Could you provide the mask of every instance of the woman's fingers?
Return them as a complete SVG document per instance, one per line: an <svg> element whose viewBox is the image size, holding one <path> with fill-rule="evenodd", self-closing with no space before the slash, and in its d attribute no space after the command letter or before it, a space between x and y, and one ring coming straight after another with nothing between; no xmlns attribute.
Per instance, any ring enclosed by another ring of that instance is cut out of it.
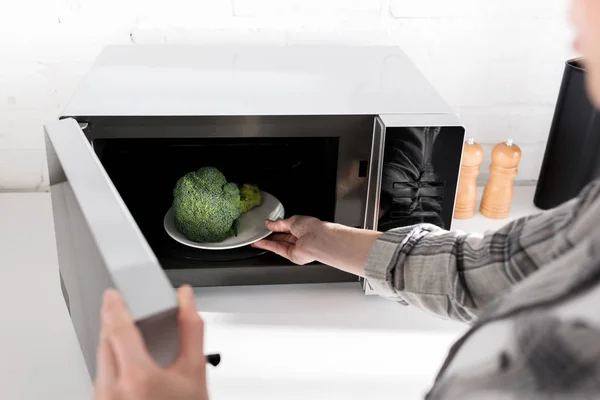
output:
<svg viewBox="0 0 600 400"><path fill-rule="evenodd" d="M106 334L111 345L118 371L128 370L132 367L140 369L154 364L145 346L142 336L140 332L131 318L119 293L116 290L110 289L105 292L102 317L103 319L103 324L106 328Z"/></svg>
<svg viewBox="0 0 600 400"><path fill-rule="evenodd" d="M179 315L180 345L178 361L182 359L194 367L204 367L205 363L204 348L204 324L202 319L197 312L193 290L188 284L178 289L177 294L179 305Z"/></svg>
<svg viewBox="0 0 600 400"><path fill-rule="evenodd" d="M100 334L97 353L96 368L95 387L98 389L105 390L111 388L116 383L118 371L115 357L109 340L104 328L103 328Z"/></svg>
<svg viewBox="0 0 600 400"><path fill-rule="evenodd" d="M265 225L269 230L273 232L286 233L290 233L292 224L293 222L293 216L292 218L279 220L275 221L271 221L269 220L265 221Z"/></svg>
<svg viewBox="0 0 600 400"><path fill-rule="evenodd" d="M262 240L253 244L253 248L254 247L269 251L288 259L290 259L291 249L294 244L284 241L278 241L266 239L267 240Z"/></svg>

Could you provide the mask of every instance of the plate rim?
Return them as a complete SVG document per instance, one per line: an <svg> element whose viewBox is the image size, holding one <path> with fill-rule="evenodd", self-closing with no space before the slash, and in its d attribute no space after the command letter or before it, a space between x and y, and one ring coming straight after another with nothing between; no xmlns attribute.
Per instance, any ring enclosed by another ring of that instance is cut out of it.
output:
<svg viewBox="0 0 600 400"><path fill-rule="evenodd" d="M167 223L169 215L173 213L173 218L174 216L173 208L171 205L163 218L163 228L170 238L183 245L192 248L203 250L209 250L213 251L224 250L229 250L244 247L250 245L259 241L269 236L272 232L268 232L263 236L260 237L260 238L238 244L232 245L227 245L220 247L207 247L206 244L201 243L192 241L188 239L190 243L196 243L193 245L186 243L179 239L173 236L173 234L167 228ZM279 218L283 218L285 215L285 208L280 200L276 197L270 193L260 190L261 194L264 196L265 194L273 198L281 207L281 214L282 214ZM213 243L217 245L220 243Z"/></svg>

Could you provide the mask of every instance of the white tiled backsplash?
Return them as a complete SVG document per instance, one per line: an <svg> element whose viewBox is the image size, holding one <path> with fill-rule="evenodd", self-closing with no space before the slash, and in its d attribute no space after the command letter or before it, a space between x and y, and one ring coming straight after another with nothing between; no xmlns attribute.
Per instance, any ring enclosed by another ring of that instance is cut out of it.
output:
<svg viewBox="0 0 600 400"><path fill-rule="evenodd" d="M569 47L572 39L567 20L568 0L170 0L166 2L153 0L12 0L9 11L0 15L0 181L0 190L46 190L44 145L41 124L56 117L104 44L121 43L241 42L249 44L264 43L281 43L332 42L399 45L462 116L471 134L484 144L487 156L483 164L481 180L486 177L490 151L494 143L511 137L524 149L519 178L524 181L537 179L565 61L574 55Z"/></svg>

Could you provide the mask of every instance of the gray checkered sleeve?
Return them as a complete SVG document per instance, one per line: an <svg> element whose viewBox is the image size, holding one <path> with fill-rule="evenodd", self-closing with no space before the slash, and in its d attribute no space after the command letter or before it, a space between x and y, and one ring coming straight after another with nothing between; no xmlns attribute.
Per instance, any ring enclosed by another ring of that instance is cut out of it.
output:
<svg viewBox="0 0 600 400"><path fill-rule="evenodd" d="M480 234L446 231L435 226L425 224L396 229L384 233L370 249L365 268L366 277L369 283L380 295L398 301L403 301L445 318L467 321L473 320L481 308L520 281L572 248L570 233L579 223L578 218L598 195L600 186L596 180L591 184L576 198L555 209L510 222L498 231Z"/></svg>

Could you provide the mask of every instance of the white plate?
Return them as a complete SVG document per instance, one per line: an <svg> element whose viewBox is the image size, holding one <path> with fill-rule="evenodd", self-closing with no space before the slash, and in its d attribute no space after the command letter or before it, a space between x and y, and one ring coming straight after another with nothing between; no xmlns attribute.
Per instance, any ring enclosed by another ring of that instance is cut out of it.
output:
<svg viewBox="0 0 600 400"><path fill-rule="evenodd" d="M223 241L218 243L200 243L189 240L183 234L179 232L175 226L173 209L170 208L164 218L164 227L169 236L180 243L195 248L209 250L223 250L237 248L249 245L267 237L271 232L264 226L264 221L268 219L272 220L276 220L284 217L284 208L280 201L270 194L262 191L262 204L249 212L240 217L240 226L238 235L230 237Z"/></svg>

